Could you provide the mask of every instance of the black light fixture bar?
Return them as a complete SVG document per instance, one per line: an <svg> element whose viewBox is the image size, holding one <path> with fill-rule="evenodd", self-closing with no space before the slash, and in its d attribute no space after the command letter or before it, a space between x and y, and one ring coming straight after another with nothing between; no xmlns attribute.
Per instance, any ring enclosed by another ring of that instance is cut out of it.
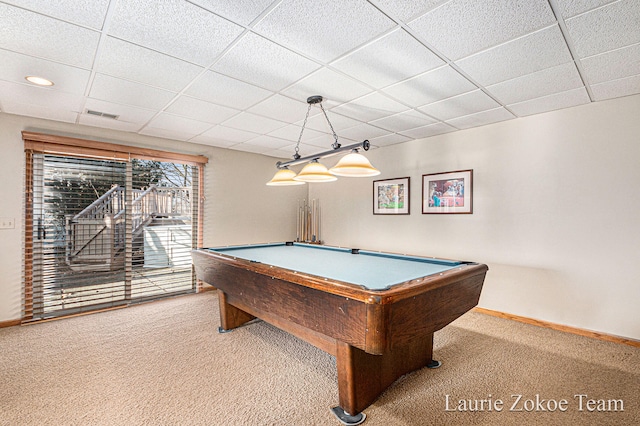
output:
<svg viewBox="0 0 640 426"><path fill-rule="evenodd" d="M339 145L331 150L319 153L304 157L296 158L292 160L285 162L278 161L276 164L277 168L280 169L290 166L296 165L336 155L342 152L356 150L361 148L368 152L370 147L370 143L367 139L362 142L344 146Z"/></svg>

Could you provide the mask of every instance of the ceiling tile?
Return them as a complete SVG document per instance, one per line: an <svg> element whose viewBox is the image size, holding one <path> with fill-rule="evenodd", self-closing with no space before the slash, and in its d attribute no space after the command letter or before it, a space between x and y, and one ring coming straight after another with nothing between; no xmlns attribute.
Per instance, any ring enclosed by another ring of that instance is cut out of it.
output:
<svg viewBox="0 0 640 426"><path fill-rule="evenodd" d="M247 110L249 112L282 121L289 122L294 122L304 118L309 105L305 102L302 102L277 94L255 105Z"/></svg>
<svg viewBox="0 0 640 426"><path fill-rule="evenodd" d="M186 132L178 130L173 130L149 127L145 127L137 133L139 134L156 137L175 140L184 141L188 141L194 135L190 132Z"/></svg>
<svg viewBox="0 0 640 426"><path fill-rule="evenodd" d="M409 108L377 92L374 93L367 95L345 104L340 105L332 109L332 111L359 120L369 122L390 115L408 110Z"/></svg>
<svg viewBox="0 0 640 426"><path fill-rule="evenodd" d="M443 99L476 89L478 88L464 77L449 66L445 66L420 75L404 82L383 89L383 91L413 107L419 107Z"/></svg>
<svg viewBox="0 0 640 426"><path fill-rule="evenodd" d="M555 22L555 18L547 0L513 0L509 1L499 0L453 0L413 21L408 25L428 43L449 58L455 60L504 42Z"/></svg>
<svg viewBox="0 0 640 426"><path fill-rule="evenodd" d="M270 135L281 139L285 139L290 141L297 142L301 134L302 126L295 125L291 124L277 129L268 133ZM308 127L305 127L302 133L302 141L304 141L318 137L324 134L322 132L313 130Z"/></svg>
<svg viewBox="0 0 640 426"><path fill-rule="evenodd" d="M345 138L357 141L362 141L377 137L388 135L390 134L390 131L368 124L363 123L358 125L341 131L339 135L339 140Z"/></svg>
<svg viewBox="0 0 640 426"><path fill-rule="evenodd" d="M263 11L269 7L273 0L190 0L191 2L200 6L214 13L232 21L245 25L249 24L259 16Z"/></svg>
<svg viewBox="0 0 640 426"><path fill-rule="evenodd" d="M78 124L84 125L127 132L138 132L142 128L143 124L124 121L97 116L86 114L79 114Z"/></svg>
<svg viewBox="0 0 640 426"><path fill-rule="evenodd" d="M426 12L435 7L450 0L415 0L411 1L401 0L376 0L375 4L379 7L392 18L401 20L405 22Z"/></svg>
<svg viewBox="0 0 640 426"><path fill-rule="evenodd" d="M442 60L403 30L398 29L376 41L334 62L332 66L376 88L381 88L445 64Z"/></svg>
<svg viewBox="0 0 640 426"><path fill-rule="evenodd" d="M125 123L135 124L139 128L150 120L156 113L154 110L138 108L130 106L109 102L89 98L85 101L83 114L81 117L81 121L100 122L104 122L117 121L121 123ZM118 116L118 120L111 120L91 115L84 114L87 110L91 110Z"/></svg>
<svg viewBox="0 0 640 426"><path fill-rule="evenodd" d="M74 66L90 69L98 45L99 33L95 31L83 28L35 13L0 3L0 16L2 16L2 25L0 25L0 47L8 50L42 58L49 59Z"/></svg>
<svg viewBox="0 0 640 426"><path fill-rule="evenodd" d="M435 123L436 120L414 110L408 110L408 111L393 115L388 116L377 120L371 121L370 124L395 132L398 132Z"/></svg>
<svg viewBox="0 0 640 426"><path fill-rule="evenodd" d="M477 90L445 99L419 108L422 111L429 115L437 118L441 120L448 120L453 118L471 114L495 108L500 106L497 102L481 90Z"/></svg>
<svg viewBox="0 0 640 426"><path fill-rule="evenodd" d="M201 134L203 137L208 138L218 139L226 141L238 143L245 142L258 136L258 134L228 127L218 125Z"/></svg>
<svg viewBox="0 0 640 426"><path fill-rule="evenodd" d="M514 104L508 105L508 108L519 117L576 106L591 102L585 87L580 88L558 93Z"/></svg>
<svg viewBox="0 0 640 426"><path fill-rule="evenodd" d="M31 0L2 0L6 3L14 5L62 20L96 29L102 29L107 10L110 0L59 0L53 1Z"/></svg>
<svg viewBox="0 0 640 426"><path fill-rule="evenodd" d="M393 145L405 142L411 140L409 137L405 136L395 133L390 134L370 139L370 142L373 147L381 147Z"/></svg>
<svg viewBox="0 0 640 426"><path fill-rule="evenodd" d="M617 0L556 0L561 16L566 19L576 15Z"/></svg>
<svg viewBox="0 0 640 426"><path fill-rule="evenodd" d="M223 148L228 148L234 145L238 145L238 142L232 141L228 141L220 138L214 135L209 135L205 133L192 138L189 142L211 146Z"/></svg>
<svg viewBox="0 0 640 426"><path fill-rule="evenodd" d="M493 85L486 87L488 91L504 104L511 104L556 93L578 88L583 87L583 83L573 61L565 64L540 71Z"/></svg>
<svg viewBox="0 0 640 426"><path fill-rule="evenodd" d="M293 151L293 146L289 145L278 149L266 151L262 155L266 155L281 159L285 161L292 159L291 155Z"/></svg>
<svg viewBox="0 0 640 426"><path fill-rule="evenodd" d="M246 152L249 152L259 154L263 154L268 151L270 150L270 148L258 145L252 145L248 143L241 143L239 144L230 146L229 148L235 150Z"/></svg>
<svg viewBox="0 0 640 426"><path fill-rule="evenodd" d="M315 115L310 116L307 122L306 128L308 128L327 133L331 133L331 127L337 132L360 124L363 122L345 116L332 109L327 112L327 118L321 111L315 113ZM304 122L303 119L295 124L302 126ZM311 113L312 115L314 113L314 109L320 109L318 108L312 108ZM327 119L330 121L331 125L330 127Z"/></svg>
<svg viewBox="0 0 640 426"><path fill-rule="evenodd" d="M243 28L188 2L179 0L166 0L159 2L152 0L138 0L134 1L120 1L116 3L116 8L110 23L109 34L145 47L203 66L209 66L219 54L223 52L231 42L237 38L242 32Z"/></svg>
<svg viewBox="0 0 640 426"><path fill-rule="evenodd" d="M243 81L272 90L278 91L291 84L318 68L318 64L253 33L248 33L228 52L216 63L212 69L226 75L231 75Z"/></svg>
<svg viewBox="0 0 640 426"><path fill-rule="evenodd" d="M630 46L586 58L581 60L582 68L586 78L590 84L594 84L635 75L640 74L640 43Z"/></svg>
<svg viewBox="0 0 640 426"><path fill-rule="evenodd" d="M452 132L457 129L445 123L436 123L434 124L420 127L401 132L401 134L414 139L419 139L437 135Z"/></svg>
<svg viewBox="0 0 640 426"><path fill-rule="evenodd" d="M640 75L629 77L593 85L591 87L594 98L597 101L636 94L640 93Z"/></svg>
<svg viewBox="0 0 640 426"><path fill-rule="evenodd" d="M11 81L17 83L26 83L25 77L30 76L37 76L46 78L55 83L52 89L69 93L83 95L87 87L90 76L90 71L24 55L0 49L0 80Z"/></svg>
<svg viewBox="0 0 640 426"><path fill-rule="evenodd" d="M310 139L304 139L304 141L300 146L300 152L302 156L314 154L323 150L331 150L334 143L335 143L335 139L332 135L324 134L318 137ZM356 140L345 137L338 135L338 142L343 145L348 145L356 142Z"/></svg>
<svg viewBox="0 0 640 426"><path fill-rule="evenodd" d="M214 124L219 124L231 117L239 113L239 111L235 109L218 105L198 99L183 95L174 101L171 105L166 108L166 111L178 115L185 117L189 117L204 122Z"/></svg>
<svg viewBox="0 0 640 426"><path fill-rule="evenodd" d="M501 107L498 108L448 120L447 123L459 129L465 129L494 123L506 120L513 119L515 116L505 109Z"/></svg>
<svg viewBox="0 0 640 426"><path fill-rule="evenodd" d="M330 69L324 67L283 91L282 93L294 99L305 101L309 96L320 95L328 102L340 103L349 101L373 91L352 78L344 76Z"/></svg>
<svg viewBox="0 0 640 426"><path fill-rule="evenodd" d="M162 109L175 95L175 93L160 89L104 75L100 74L96 74L91 88L90 95L94 99L151 109Z"/></svg>
<svg viewBox="0 0 640 426"><path fill-rule="evenodd" d="M39 118L64 122L75 123L78 113L78 112L67 109L60 108L55 105L46 106L40 105L16 102L12 99L0 98L0 105L2 108L1 112L12 114ZM0 82L0 90L4 90L3 82Z"/></svg>
<svg viewBox="0 0 640 426"><path fill-rule="evenodd" d="M239 109L245 109L265 99L274 93L269 91L211 71L200 76L185 92L185 93L197 98L217 104Z"/></svg>
<svg viewBox="0 0 640 426"><path fill-rule="evenodd" d="M391 28L395 24L368 2L356 0L284 0L277 7L255 26L256 30L274 41L326 63L330 61Z"/></svg>
<svg viewBox="0 0 640 426"><path fill-rule="evenodd" d="M489 85L534 72L543 69L571 61L572 57L565 43L563 35L558 26L555 25L536 32L456 62L457 66L474 80L483 85Z"/></svg>
<svg viewBox="0 0 640 426"><path fill-rule="evenodd" d="M578 57L582 58L640 42L640 3L636 0L622 0L566 20L566 24Z"/></svg>
<svg viewBox="0 0 640 426"><path fill-rule="evenodd" d="M213 126L211 123L207 123L179 116L164 112L160 112L143 130L143 132L152 129L157 129L177 132L183 136L179 139L189 139L208 130Z"/></svg>
<svg viewBox="0 0 640 426"><path fill-rule="evenodd" d="M111 37L107 37L99 53L95 69L98 72L116 77L128 79L173 91L179 91L205 69L190 63Z"/></svg>
<svg viewBox="0 0 640 426"><path fill-rule="evenodd" d="M5 112L11 112L7 107L8 102L18 102L23 105L30 104L42 108L59 109L77 113L81 111L83 99L81 95L66 93L50 87L39 87L25 82L25 84L8 82L0 80L0 105L3 105Z"/></svg>
<svg viewBox="0 0 640 426"><path fill-rule="evenodd" d="M291 141L266 135L261 135L249 140L246 143L255 146L261 146L267 148L274 149L282 149L287 146L290 146Z"/></svg>
<svg viewBox="0 0 640 426"><path fill-rule="evenodd" d="M249 131L262 134L266 134L279 128L285 127L286 123L246 112L239 113L241 114L236 115L222 123L225 126Z"/></svg>

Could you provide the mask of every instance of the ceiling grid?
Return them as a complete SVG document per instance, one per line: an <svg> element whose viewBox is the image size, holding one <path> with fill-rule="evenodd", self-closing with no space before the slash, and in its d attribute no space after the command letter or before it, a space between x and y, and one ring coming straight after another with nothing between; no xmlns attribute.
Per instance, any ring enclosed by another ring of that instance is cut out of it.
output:
<svg viewBox="0 0 640 426"><path fill-rule="evenodd" d="M0 0L0 111L8 113L124 131L287 158L292 153L303 122L307 97L320 94L336 131L345 144L369 139L375 148L544 112L640 93L640 2L633 0L355 0L135 0L59 0L53 3L34 0ZM332 142L331 131L314 110L299 148L306 155L327 148ZM24 79L32 74L54 81L53 87L36 87ZM112 120L87 110L119 117Z"/></svg>

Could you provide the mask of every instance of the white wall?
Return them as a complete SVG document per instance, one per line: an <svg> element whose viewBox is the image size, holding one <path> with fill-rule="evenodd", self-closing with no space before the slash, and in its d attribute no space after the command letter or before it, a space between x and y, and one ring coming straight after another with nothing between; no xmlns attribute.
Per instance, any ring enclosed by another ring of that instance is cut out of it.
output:
<svg viewBox="0 0 640 426"><path fill-rule="evenodd" d="M21 318L22 288L24 194L24 153L21 131L25 130L139 146L156 149L204 155L210 159L205 169L204 246L210 246L288 240L295 239L297 199L306 198L307 187L289 187L278 190L265 185L275 172L275 159L263 156L231 150L179 142L90 127L23 117L0 113L0 218L16 218L15 229L0 230L0 322L15 320Z"/></svg>
<svg viewBox="0 0 640 426"><path fill-rule="evenodd" d="M0 231L0 322L20 318L22 258L23 176L24 158L20 130L31 130L205 155L211 158L206 170L205 246L294 239L297 201L307 196L321 200L323 211L323 239L329 244L486 262L490 268L480 302L481 307L640 340L640 317L636 308L640 299L640 279L636 269L640 262L640 165L640 96L633 96L520 119L369 151L367 155L383 173L375 180L411 176L411 214L407 216L372 215L372 179L340 179L336 183L274 188L263 185L274 174L274 158L62 123L20 117L0 113L0 182L0 217L16 218L16 229ZM421 215L421 174L473 168L474 172L474 213L470 215Z"/></svg>
<svg viewBox="0 0 640 426"><path fill-rule="evenodd" d="M477 261L488 264L490 268L480 301L482 307L552 322L640 340L640 272L640 189L640 96L633 96L514 120L369 151L366 156L383 172L379 177L363 179L343 178L334 183L310 185L310 199L320 199L323 210L323 238L327 244ZM470 215L422 215L421 210L422 174L474 169L474 212ZM373 192L372 180L411 177L411 214L407 216L372 215Z"/></svg>

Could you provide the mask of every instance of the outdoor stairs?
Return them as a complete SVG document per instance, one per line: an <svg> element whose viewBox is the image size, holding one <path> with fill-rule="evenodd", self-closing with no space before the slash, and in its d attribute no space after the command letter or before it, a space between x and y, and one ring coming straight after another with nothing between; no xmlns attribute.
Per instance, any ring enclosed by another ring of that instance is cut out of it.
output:
<svg viewBox="0 0 640 426"><path fill-rule="evenodd" d="M134 261L144 254L139 251L144 250L143 237L146 227L170 224L187 224L191 217L190 188L163 187L151 186L145 190L133 190L133 199L127 213L130 215L131 230L130 237L126 231L126 208L125 189L115 184L111 189L79 213L72 217L66 217L66 263L73 271L104 271L120 269L124 265L126 241L128 237L133 242L134 254Z"/></svg>

